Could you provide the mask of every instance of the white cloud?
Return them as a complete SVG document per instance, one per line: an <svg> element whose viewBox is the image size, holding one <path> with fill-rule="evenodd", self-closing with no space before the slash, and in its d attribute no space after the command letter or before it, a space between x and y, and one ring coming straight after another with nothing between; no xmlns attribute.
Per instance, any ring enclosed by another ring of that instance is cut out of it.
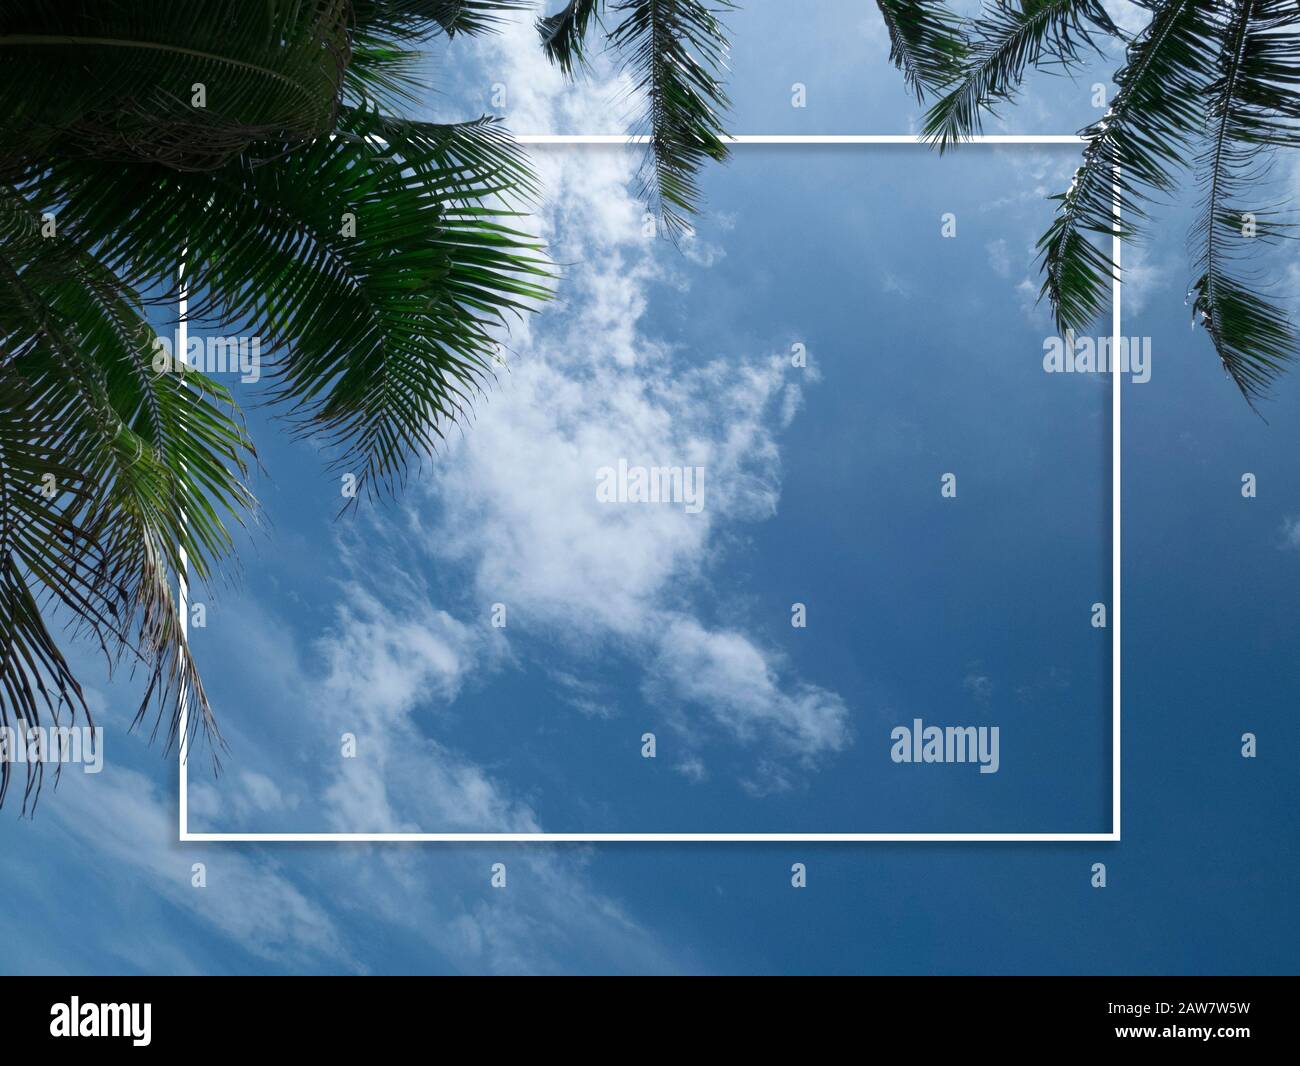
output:
<svg viewBox="0 0 1300 1066"><path fill-rule="evenodd" d="M603 687L593 682L581 679L566 671L553 669L548 675L557 686L560 693L568 703L587 717L604 719L614 717L617 713L616 702Z"/></svg>
<svg viewBox="0 0 1300 1066"><path fill-rule="evenodd" d="M993 686L992 680L988 676L971 672L963 680L963 688L974 696L980 703L988 703L992 696Z"/></svg>
<svg viewBox="0 0 1300 1066"><path fill-rule="evenodd" d="M1152 296L1168 284L1176 269L1175 264L1167 260L1155 260L1143 244L1131 241L1126 242L1122 250L1122 305L1125 315L1135 315L1144 310Z"/></svg>
<svg viewBox="0 0 1300 1066"><path fill-rule="evenodd" d="M726 257L726 250L720 245L700 239L696 233L690 232L683 238L680 245L682 254L691 262L703 267L711 267Z"/></svg>
<svg viewBox="0 0 1300 1066"><path fill-rule="evenodd" d="M911 283L905 279L900 277L891 271L886 270L881 273L881 291L890 295L895 295L905 298L909 298L913 291Z"/></svg>
<svg viewBox="0 0 1300 1066"><path fill-rule="evenodd" d="M689 755L679 760L674 767L675 771L693 783L700 783L708 779L707 767L701 758L695 755Z"/></svg>
<svg viewBox="0 0 1300 1066"><path fill-rule="evenodd" d="M996 275L1002 278L1010 277L1012 266L1007 241L1000 238L986 244L985 248L990 267Z"/></svg>
<svg viewBox="0 0 1300 1066"><path fill-rule="evenodd" d="M428 593L416 583L404 590L397 560L364 529L355 532L372 550L350 560L393 594L381 603L352 579L344 579L334 621L315 645L315 659L294 647L292 626L282 625L278 649L294 701L279 711L293 717L304 740L294 749L282 746L260 752L268 777L250 790L265 804L290 793L317 795L308 829L361 832L426 830L535 832L543 828L531 806L514 795L508 784L455 748L455 700L474 675L491 672L508 654L497 630L463 625L428 602ZM294 865L299 879L327 886L330 911L380 923L410 951L439 959L424 966L481 972L524 973L593 969L602 972L677 972L694 968L690 960L661 948L655 931L645 928L593 884L583 849L525 848L331 847L315 850ZM175 834L171 815L153 811L150 825L123 829L147 837L164 857L156 870L187 888L189 863L198 857L229 881L232 857L240 893L257 872L270 872L224 847L207 849L166 843ZM248 792L248 783L224 777L214 785L191 773L191 829L235 831L252 809L246 800L218 801ZM312 945L299 901L279 907L290 929L267 934L272 947L299 929L299 955ZM250 885L246 893L253 901L299 891L279 875L271 886ZM222 911L208 919L241 944L252 937ZM510 887L503 892L490 887L491 864L506 862ZM325 970L351 967L349 954L320 949ZM356 735L356 758L343 758L337 739L346 731ZM596 688L575 678L564 690L598 699ZM241 626L247 603L226 606L232 625ZM102 846L94 824L80 828ZM273 956L291 962L290 944ZM328 932L335 924L321 912Z"/></svg>
<svg viewBox="0 0 1300 1066"><path fill-rule="evenodd" d="M842 749L849 743L848 710L838 695L804 682L783 688L768 658L745 635L736 632L708 631L692 618L678 618L671 622L660 640L658 658L650 669L647 684L654 695L665 691L702 708L717 722L743 741L762 739L805 757Z"/></svg>
<svg viewBox="0 0 1300 1066"><path fill-rule="evenodd" d="M1051 323L1050 313L1047 309L1046 300L1040 298L1040 284L1033 279L1026 277L1020 280L1015 287L1015 291L1021 311L1032 324L1050 327Z"/></svg>
<svg viewBox="0 0 1300 1066"><path fill-rule="evenodd" d="M95 852L110 860L116 876L140 877L165 900L199 920L255 956L282 964L322 963L343 969L356 969L333 918L268 861L257 860L227 847L200 851L177 844L174 799L164 799L155 783L141 774L117 767L107 767L104 773L88 779L69 779L58 791L57 802L45 805L79 849ZM207 866L207 887L199 888L191 885L191 865L202 860Z"/></svg>
<svg viewBox="0 0 1300 1066"><path fill-rule="evenodd" d="M1300 551L1300 516L1289 516L1283 519L1281 532L1282 540L1281 547Z"/></svg>
<svg viewBox="0 0 1300 1066"><path fill-rule="evenodd" d="M219 823L227 810L237 818L260 813L279 814L297 809L300 798L295 794L285 795L280 786L266 774L247 769L239 769L224 781L220 789L204 780L193 781L189 789L189 808L191 815L208 823Z"/></svg>
<svg viewBox="0 0 1300 1066"><path fill-rule="evenodd" d="M238 776L248 803L253 809L261 811L277 811L293 805L287 802L275 782L264 774L248 771L241 771Z"/></svg>

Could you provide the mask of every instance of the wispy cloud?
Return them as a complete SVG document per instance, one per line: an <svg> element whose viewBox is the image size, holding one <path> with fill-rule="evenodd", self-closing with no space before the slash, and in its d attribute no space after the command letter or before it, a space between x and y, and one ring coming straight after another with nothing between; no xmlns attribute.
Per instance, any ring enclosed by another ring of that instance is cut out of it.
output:
<svg viewBox="0 0 1300 1066"><path fill-rule="evenodd" d="M302 890L270 860L251 857L229 848L204 850L183 847L176 842L175 801L146 776L120 767L112 767L89 781L69 777L45 809L79 851L105 858L119 881L138 881L197 921L256 957L284 965L316 964L343 970L358 970L336 921L324 906ZM206 866L206 887L195 887L191 868L196 861Z"/></svg>
<svg viewBox="0 0 1300 1066"><path fill-rule="evenodd" d="M988 676L974 672L967 674L963 680L963 688L970 693L978 702L986 704L991 700L993 688L993 682Z"/></svg>
<svg viewBox="0 0 1300 1066"><path fill-rule="evenodd" d="M1011 259L1007 242L1004 238L999 238L986 244L985 248L990 267L996 275L1002 278L1009 278L1012 270Z"/></svg>
<svg viewBox="0 0 1300 1066"><path fill-rule="evenodd" d="M1282 521L1280 547L1293 550L1300 550L1300 516L1288 516Z"/></svg>

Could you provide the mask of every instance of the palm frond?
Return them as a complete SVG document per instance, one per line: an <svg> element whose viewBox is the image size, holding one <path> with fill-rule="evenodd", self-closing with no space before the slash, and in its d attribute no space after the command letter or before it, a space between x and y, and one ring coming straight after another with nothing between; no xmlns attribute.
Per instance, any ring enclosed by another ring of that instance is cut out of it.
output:
<svg viewBox="0 0 1300 1066"><path fill-rule="evenodd" d="M60 419L61 383L49 377L22 377L7 367L0 369L0 726L5 727L5 745L25 745L27 729L74 723L78 715L93 724L82 689L50 629L35 592L42 589L60 600L98 634L112 631L118 599L103 579L104 559L85 523L94 488L90 473L74 464L82 449L66 447L81 428ZM43 762L28 763L23 809L35 801L43 776ZM0 805L11 783L12 764L9 756L0 759ZM8 272L0 271L0 313L8 325L8 288L2 283ZM58 486L58 498L50 499L40 491L47 484Z"/></svg>
<svg viewBox="0 0 1300 1066"><path fill-rule="evenodd" d="M318 0L257 6L237 25L222 26L230 5L202 0L186 5L143 0L138 5L0 1L1 106L6 137L0 148L0 724L30 725L87 710L54 630L60 622L97 640L111 665L125 660L148 674L137 722L156 706L155 728L176 742L183 699L191 730L220 738L186 639L175 590L184 570L209 581L232 548L230 528L256 512L245 478L255 455L230 391L196 369L160 374L152 365L157 337L144 315L146 304L175 301L179 248L195 249L185 264L196 326L221 324L263 337L272 366L269 396L373 492L397 486L491 377L505 323L549 296L552 267L518 220L535 184L519 148L493 119L442 127L384 117L376 102L411 98L416 61L403 44L432 34L483 33L523 1ZM90 76L70 86L48 66L71 62ZM43 210L57 212L57 237L40 232ZM194 81L206 81L207 108L188 100ZM45 476L59 486L53 498L35 491ZM40 784L36 763L27 796Z"/></svg>
<svg viewBox="0 0 1300 1066"><path fill-rule="evenodd" d="M1214 74L1214 1L1210 0L1171 0L1155 9L1149 25L1129 47L1126 64L1116 75L1117 92L1105 116L1082 132L1086 143L1082 162L1068 191L1054 198L1059 203L1052 224L1037 243L1046 276L1041 290L1050 300L1059 328L1082 330L1107 306L1114 272L1109 256L1094 244L1089 235L1137 237L1150 197L1173 189L1175 171L1182 166L1204 125L1203 95ZM1123 221L1117 225L1114 214L1117 197L1124 203Z"/></svg>
<svg viewBox="0 0 1300 1066"><path fill-rule="evenodd" d="M379 111L418 104L429 88L420 74L422 55L410 46L422 43L442 33L452 38L458 34L477 35L494 32L506 14L526 8L530 0L352 0L351 58L345 75L345 100L353 106Z"/></svg>
<svg viewBox="0 0 1300 1066"><path fill-rule="evenodd" d="M427 40L441 32L452 38L457 34L476 35L494 31L500 23L504 14L530 7L533 0L351 0L355 27L371 34L397 41L412 42Z"/></svg>
<svg viewBox="0 0 1300 1066"><path fill-rule="evenodd" d="M258 141L302 141L326 133L332 124L349 55L349 0L263 4L236 19L224 0L134 0L130 4L85 0L3 0L0 4L0 52L7 71L0 81L0 112L4 135L0 150L5 158L29 158L56 153L125 160L148 159L187 169L215 168ZM196 86L203 88L196 106Z"/></svg>
<svg viewBox="0 0 1300 1066"><path fill-rule="evenodd" d="M1300 79L1295 57L1300 54L1300 14L1294 4L1280 0L1237 0L1220 14L1218 77L1209 89L1209 138L1198 164L1204 195L1202 213L1192 232L1201 274L1192 288L1194 314L1209 334L1225 370L1249 402L1259 399L1297 351L1295 332L1287 311L1275 304L1257 276L1249 276L1234 268L1255 242L1265 243L1294 235L1278 209L1250 199L1266 184L1274 146L1300 147L1300 128L1296 123L1300 100L1295 91ZM1250 216L1249 236L1244 222Z"/></svg>
<svg viewBox="0 0 1300 1066"><path fill-rule="evenodd" d="M924 120L924 134L942 149L982 132L984 112L993 113L998 103L1013 100L1028 67L1048 61L1067 70L1082 61L1084 51L1101 51L1094 34L1122 37L1100 0L1021 0L1017 3L998 3L973 23L974 42L964 60L959 82L931 107Z"/></svg>
<svg viewBox="0 0 1300 1066"><path fill-rule="evenodd" d="M610 44L624 53L625 64L634 71L637 92L646 100L646 113L640 129L649 136L649 148L641 176L642 194L655 205L667 235L675 238L690 230L689 216L698 213L701 204L696 175L705 160L724 161L730 154L720 115L730 106L721 78L727 62L729 44L719 14L734 7L730 0L625 0L614 8L623 18L609 35Z"/></svg>
<svg viewBox="0 0 1300 1066"><path fill-rule="evenodd" d="M949 10L944 0L877 0L877 6L885 22L890 41L890 59L903 74L905 82L921 101L926 95L942 92L961 75L968 46L963 33L963 19Z"/></svg>
<svg viewBox="0 0 1300 1066"><path fill-rule="evenodd" d="M192 250L188 267L193 315L257 336L273 360L270 397L287 408L300 431L320 435L336 455L336 466L372 490L397 488L412 463L433 453L448 423L461 415L497 365L498 345L507 321L547 299L552 272L538 243L519 229L523 203L535 187L520 149L494 118L447 126L400 121L362 111L344 110L338 135L285 154L273 167L238 164L207 174L180 174L146 166L112 174L73 162L55 167L64 230L94 246L106 265L128 280L158 277L178 239Z"/></svg>
<svg viewBox="0 0 1300 1066"><path fill-rule="evenodd" d="M58 532L81 555L80 569L59 561L59 544L50 536L10 562L8 610L36 624L37 589L79 629L92 633L113 663L124 656L149 672L137 720L155 706L170 743L177 738L181 691L189 692L192 727L218 739L203 687L182 632L173 591L182 572L182 552L199 578L206 579L232 546L223 516L240 522L256 503L243 482L252 448L227 391L197 371L182 376L154 371L155 335L135 294L68 235L40 236L38 212L20 190L0 187L0 349L5 353L0 380L55 423L34 435L14 434L21 421L8 411L6 465L11 469L30 469L59 456L58 495L45 501L46 526L34 525L9 492L0 519L8 528ZM32 700L15 680L7 686L5 705L31 724ZM37 667L28 666L29 686L40 690L42 672L63 679L67 664L50 656ZM34 456L23 460L22 445Z"/></svg>
<svg viewBox="0 0 1300 1066"><path fill-rule="evenodd" d="M352 40L352 57L345 75L343 101L350 106L371 110L393 110L403 106L417 106L431 88L422 76L421 54L395 45L385 38L358 31Z"/></svg>
<svg viewBox="0 0 1300 1066"><path fill-rule="evenodd" d="M577 69L586 65L585 41L590 26L593 21L598 21L604 6L604 0L570 0L559 11L549 16L538 16L537 27L544 53L551 62L560 67L566 76L572 77Z"/></svg>

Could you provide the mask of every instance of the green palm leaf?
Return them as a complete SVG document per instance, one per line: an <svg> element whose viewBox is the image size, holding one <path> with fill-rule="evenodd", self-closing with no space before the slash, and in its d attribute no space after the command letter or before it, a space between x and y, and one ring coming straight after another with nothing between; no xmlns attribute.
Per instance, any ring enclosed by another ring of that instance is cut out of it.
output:
<svg viewBox="0 0 1300 1066"><path fill-rule="evenodd" d="M157 277L182 243L193 249L187 267L194 293L193 314L259 337L264 351L274 351L272 399L287 406L301 431L320 435L336 452L336 465L371 490L392 489L402 482L411 463L434 453L447 422L459 416L493 372L504 325L548 296L551 271L537 242L518 229L518 202L533 192L533 179L517 146L492 118L448 127L400 121L357 110L344 110L338 135L288 153L273 167L237 164L211 173L189 174L139 167L113 175L74 161L55 168L55 185L67 201L65 230L93 245L108 266L131 281Z"/></svg>
<svg viewBox="0 0 1300 1066"><path fill-rule="evenodd" d="M36 648L46 623L41 596L95 637L112 662L125 656L148 670L148 682L136 719L156 705L170 742L176 739L181 691L189 693L193 727L217 737L206 697L181 629L173 591L184 572L182 552L199 578L207 578L232 544L222 516L239 520L255 503L243 482L252 448L224 388L198 374L157 374L152 365L155 338L135 294L69 237L40 235L37 211L16 189L0 188L0 322L6 355L0 385L55 421L36 433L24 428L11 403L5 410L5 469L53 478L54 493L34 501L8 489L0 517L8 545L5 611L13 624L0 655L11 656L22 638ZM28 725L39 724L37 699L51 678L62 692L77 692L62 656L47 652L43 658L6 659L0 670L5 679L5 711ZM66 697L48 712L72 705ZM13 620L26 620L26 637Z"/></svg>
<svg viewBox="0 0 1300 1066"><path fill-rule="evenodd" d="M352 0L351 5L356 26L359 30L396 42L424 41L441 32L451 37L458 33L474 35L493 31L499 24L503 14L532 7L531 0Z"/></svg>
<svg viewBox="0 0 1300 1066"><path fill-rule="evenodd" d="M942 0L877 0L877 6L885 22L891 45L890 60L902 71L905 82L921 101L927 93L940 93L961 75L968 46L962 31L963 20L951 11Z"/></svg>
<svg viewBox="0 0 1300 1066"><path fill-rule="evenodd" d="M1099 50L1093 34L1120 35L1099 0L1022 0L1018 3L999 3L973 24L975 41L963 61L960 81L932 106L925 118L924 134L942 149L982 132L984 112L993 113L996 104L1012 100L1028 68L1050 59L1053 64L1068 69L1081 61L1084 50Z"/></svg>
<svg viewBox="0 0 1300 1066"><path fill-rule="evenodd" d="M707 160L724 161L730 154L721 116L730 106L722 81L730 48L720 16L735 7L731 0L625 0L607 5L603 0L571 0L557 11L536 21L543 52L570 78L586 65L586 39L592 25L600 23L607 7L619 17L607 34L607 45L622 53L622 63L635 77L634 95L644 101L644 113L636 132L648 139L648 149L640 174L640 195L653 205L665 234L675 239L690 229L689 217L699 213L701 202L696 175Z"/></svg>
<svg viewBox="0 0 1300 1066"><path fill-rule="evenodd" d="M1205 195L1202 213L1193 233L1201 272L1193 287L1193 306L1199 322L1206 327L1224 367L1249 402L1261 396L1296 351L1296 339L1289 316L1257 284L1258 279L1243 275L1235 266L1257 240L1264 243L1293 235L1277 210L1252 199L1267 176L1273 146L1300 146L1300 131L1295 124L1300 103L1295 91L1300 78L1295 59L1300 53L1300 14L1294 4L1279 0L1237 0L1217 19L1220 43L1217 80L1209 87L1209 139L1198 164Z"/></svg>
<svg viewBox="0 0 1300 1066"><path fill-rule="evenodd" d="M224 0L134 0L130 4L83 0L5 0L0 3L0 54L7 69L0 83L0 112L6 116L4 158L30 158L49 153L74 153L101 159L149 159L188 169L217 167L255 142L304 140L327 132L333 121L349 53L349 0L258 4L236 18Z"/></svg>
<svg viewBox="0 0 1300 1066"><path fill-rule="evenodd" d="M1157 8L1149 25L1129 48L1126 66L1116 74L1117 92L1105 117L1082 132L1087 142L1082 163L1069 190L1059 196L1056 217L1038 243L1046 276L1041 292L1049 297L1060 329L1084 329L1109 301L1113 270L1110 260L1089 237L1117 232L1130 239L1136 236L1150 196L1173 189L1173 172L1182 167L1204 125L1203 94L1213 76L1214 8L1213 0L1171 0ZM1124 202L1124 220L1117 229L1114 214L1117 197Z"/></svg>
<svg viewBox="0 0 1300 1066"><path fill-rule="evenodd" d="M58 601L96 635L112 634L120 604L111 585L103 581L104 557L86 524L94 491L93 473L76 465L84 450L66 447L82 427L60 416L68 414L64 382L48 375L21 375L8 368L0 372L0 721L10 741L22 745L26 727L66 723L80 714L90 723L90 714L79 684L48 625L38 597ZM24 810L37 794L45 767L29 762ZM0 281L0 330L12 323L11 290ZM12 770L10 758L0 759L0 803L9 789ZM49 499L40 491L48 484L58 487L58 499Z"/></svg>
<svg viewBox="0 0 1300 1066"><path fill-rule="evenodd" d="M650 139L649 151L641 175L642 195L654 203L666 232L674 238L690 230L689 216L699 212L700 198L696 176L705 160L724 161L729 153L720 116L730 105L720 79L726 64L729 45L718 15L734 6L727 0L710 4L697 0L626 0L614 9L624 16L608 37L612 45L625 53L625 63L634 72L637 90L646 100L646 113L641 129Z"/></svg>
<svg viewBox="0 0 1300 1066"><path fill-rule="evenodd" d="M417 105L429 88L420 77L422 55L410 47L437 36L478 35L494 31L504 15L527 7L530 0L352 0L351 58L344 79L346 100L368 110L392 109L401 105Z"/></svg>
<svg viewBox="0 0 1300 1066"><path fill-rule="evenodd" d="M553 15L538 17L537 26L544 52L550 61L560 67L567 76L572 77L578 68L585 66L585 40L590 25L599 19L604 7L604 0L572 0Z"/></svg>

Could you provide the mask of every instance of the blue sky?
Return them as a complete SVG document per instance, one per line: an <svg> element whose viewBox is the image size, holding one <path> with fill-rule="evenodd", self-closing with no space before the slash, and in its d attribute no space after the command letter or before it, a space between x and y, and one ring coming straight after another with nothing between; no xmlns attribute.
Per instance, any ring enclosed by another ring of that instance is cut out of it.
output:
<svg viewBox="0 0 1300 1066"><path fill-rule="evenodd" d="M502 378L400 500L336 523L340 491L312 444L289 442L255 413L267 525L247 538L237 581L204 593L209 624L193 638L230 749L221 778L191 768L191 828L233 831L1105 831L1110 819L1110 635L1089 626L1090 604L1110 597L1109 379L1042 372L1043 341L1053 330L1037 296L1033 246L1077 158L1073 147L975 147L941 158L918 146L808 149L745 147L703 179L710 212L681 250L643 236L634 150L583 147L535 150L545 192L535 223L565 270L557 303L512 332ZM1236 972L1295 968L1295 595L1300 577L1300 385L1285 377L1262 422L1241 402L1185 308L1187 204L1172 205L1148 245L1126 250L1125 334L1152 337L1152 380L1125 386L1125 840L1091 845L229 846L175 843L175 763L126 727L134 707L130 678L95 684L95 708L108 733L103 774L67 773L30 819L1 817L0 969L13 972ZM736 133L909 132L916 121L872 5L806 2L803 18L756 4L732 16ZM600 64L588 86L559 84L521 25L492 40L436 49L427 116L451 120L491 109L495 85L505 86L504 117L518 133L620 131L619 74ZM1000 727L1001 767L894 765L889 730L912 722ZM595 471L616 461L704 467L705 507L598 503ZM1071 132L1095 118L1091 90L1113 59L1070 80L1040 77L995 132ZM358 758L339 758L340 733L358 735ZM1259 735L1259 758L1239 757L1244 731ZM1108 888L1089 887L1092 863L1107 863ZM791 863L807 864L808 888L791 888ZM657 734L657 758L639 757L643 732ZM492 863L507 864L507 888L489 886ZM790 627L793 602L807 605L808 628ZM943 473L957 474L957 498L940 498ZM191 888L192 863L206 863L208 887ZM807 86L807 108L790 107L792 83ZM1258 497L1241 497L1242 473L1257 475ZM488 624L493 603L506 604L506 628Z"/></svg>

